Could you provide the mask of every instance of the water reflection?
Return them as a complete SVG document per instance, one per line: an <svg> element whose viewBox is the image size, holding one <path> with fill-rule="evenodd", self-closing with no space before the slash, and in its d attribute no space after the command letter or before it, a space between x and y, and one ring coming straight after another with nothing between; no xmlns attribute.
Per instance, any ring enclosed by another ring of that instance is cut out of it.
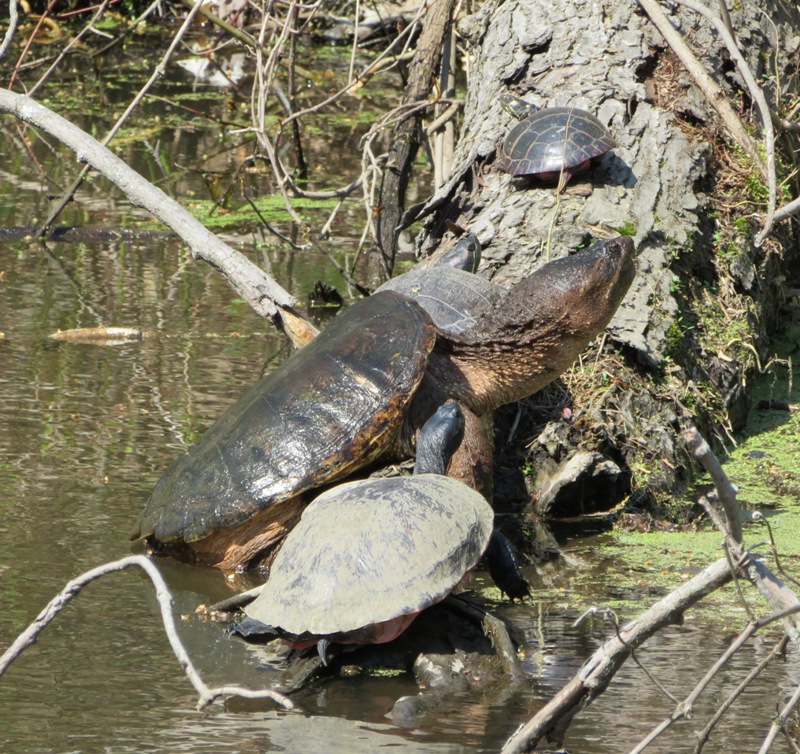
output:
<svg viewBox="0 0 800 754"><path fill-rule="evenodd" d="M229 288L213 270L193 263L179 245L164 242L52 247L50 253L20 245L2 247L0 266L0 480L0 645L5 648L71 576L131 552L127 534L156 478L241 392L286 355L286 346L262 320L232 300ZM232 700L198 713L195 695L165 640L150 584L140 573L124 572L90 585L0 681L0 752L56 752L370 752L387 747L402 752L496 752L508 735L567 680L612 631L598 620L573 629L574 615L540 602L508 612L526 644L523 663L530 680L521 687L478 689L453 696L410 730L393 724L385 717L398 697L417 692L412 679L359 677L317 682L296 696L298 712L275 711L270 703ZM258 652L228 637L222 626L196 617L195 606L228 597L234 587L219 572L167 563L159 564L173 589L181 634L207 682L261 686L270 678ZM600 754L625 751L672 709L672 703L631 663L601 698L577 717L566 742L573 751ZM685 693L731 638L697 619L659 635L637 654L650 670L679 697ZM784 664L777 663L737 704L736 715L721 726L706 751L753 751L760 744L779 696L800 681L800 665L794 652ZM748 669L769 651L771 640L759 638L734 661L696 708L694 721L683 722L649 750L657 752L687 751L695 731ZM138 327L153 336L116 347L51 341L47 336L54 330L100 324ZM327 262L309 254L295 256L284 250L271 256L272 269L282 284L300 293L326 274ZM41 186L25 180L28 192L0 212L1 221L18 225L42 199ZM562 565L545 577L566 595L576 565ZM83 202L113 217L113 200L96 196ZM185 154L196 154L198 143L183 135L178 141ZM67 222L90 221L79 210ZM6 183L8 193L17 189L15 176ZM188 172L181 189L193 190Z"/></svg>

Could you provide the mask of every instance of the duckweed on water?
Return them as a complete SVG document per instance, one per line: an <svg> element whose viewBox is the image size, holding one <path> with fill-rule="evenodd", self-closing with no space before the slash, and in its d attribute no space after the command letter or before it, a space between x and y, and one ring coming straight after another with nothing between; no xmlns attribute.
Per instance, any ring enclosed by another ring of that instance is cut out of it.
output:
<svg viewBox="0 0 800 754"><path fill-rule="evenodd" d="M797 578L800 567L800 470L797 460L800 455L800 412L786 409L800 404L800 375L796 367L800 360L800 310L794 309L787 318L784 338L774 344L776 360L760 380L747 386L751 405L746 431L723 464L725 472L738 488L738 500L743 511L745 543L750 547L769 541L771 528L784 567ZM597 605L621 610L630 617L658 599L657 590L670 591L722 555L720 534L703 521L696 531L653 531L644 533L616 530L599 538L595 546L607 560L604 569L578 569L571 580L576 592L584 598L592 594ZM746 620L732 585L705 599L697 615L739 626ZM753 608L764 613L763 602L748 585L746 592ZM767 547L762 545L760 550L774 571L775 566ZM708 476L699 478L698 485L711 487ZM772 401L773 408L764 408L764 401ZM751 520L756 512L761 515L761 520Z"/></svg>

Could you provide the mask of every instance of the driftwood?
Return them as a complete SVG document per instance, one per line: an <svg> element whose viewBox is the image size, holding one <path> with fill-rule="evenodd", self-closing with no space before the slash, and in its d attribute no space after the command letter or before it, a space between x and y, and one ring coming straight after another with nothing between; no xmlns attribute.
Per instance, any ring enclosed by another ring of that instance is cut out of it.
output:
<svg viewBox="0 0 800 754"><path fill-rule="evenodd" d="M269 698L288 710L294 707L291 701L281 694L270 689L255 690L235 685L228 685L213 688L206 685L195 668L176 632L174 618L171 611L172 597L158 569L145 556L131 556L100 566L84 573L69 582L64 588L39 614L33 622L18 637L0 658L0 676L29 647L36 642L40 634L80 592L88 583L111 573L133 567L143 568L154 586L166 634L176 657L199 695L198 709L202 709L222 696L236 696L248 698Z"/></svg>

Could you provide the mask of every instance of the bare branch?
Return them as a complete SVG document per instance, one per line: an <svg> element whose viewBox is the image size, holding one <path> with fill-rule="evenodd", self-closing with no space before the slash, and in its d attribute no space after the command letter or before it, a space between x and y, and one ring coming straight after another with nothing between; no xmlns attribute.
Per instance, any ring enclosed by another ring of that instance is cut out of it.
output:
<svg viewBox="0 0 800 754"><path fill-rule="evenodd" d="M800 211L800 196L791 202L783 206L776 211L773 218L774 222L780 221Z"/></svg>
<svg viewBox="0 0 800 754"><path fill-rule="evenodd" d="M157 79L163 76L168 62L178 44L190 27L199 8L202 0L195 0L193 10L189 13L160 62L149 79L110 130L102 142L104 146L108 145ZM37 229L34 235L41 236L56 219L71 200L77 190L81 185L90 168L86 165L64 194L59 202L55 203L47 219ZM69 48L69 45L27 95L32 96L45 79L61 60L63 56ZM95 14L90 23L80 33L87 31L105 9L109 0L104 0L100 10ZM74 43L79 39L79 34Z"/></svg>
<svg viewBox="0 0 800 754"><path fill-rule="evenodd" d="M532 751L542 738L572 718L587 702L603 693L615 674L630 654L631 650L639 646L664 626L677 622L685 610L698 602L705 596L730 581L731 575L726 558L721 558L702 572L661 600L640 616L622 627L618 634L608 640L586 661L578 672L561 690L506 742L500 754L519 754Z"/></svg>
<svg viewBox="0 0 800 754"><path fill-rule="evenodd" d="M728 530L723 529L723 534L729 534L737 544L742 542L742 536L741 517L739 507L736 501L736 491L723 470L721 465L708 444L695 427L691 427L685 432L684 439L687 447L694 455L708 472L717 491L718 498L726 514Z"/></svg>
<svg viewBox="0 0 800 754"><path fill-rule="evenodd" d="M688 448L698 459L711 476L716 486L719 479L718 495L725 509L728 522L727 527L720 527L726 538L726 545L735 561L742 564L745 573L758 589L770 607L775 611L791 610L800 604L795 594L759 560L750 556L741 543L741 531L740 516L733 489L710 448L696 429L692 427L685 432L685 440ZM795 615L787 615L783 620L783 626L793 641L797 641L800 636L800 629ZM738 530L738 540L733 534Z"/></svg>
<svg viewBox="0 0 800 754"><path fill-rule="evenodd" d="M289 333L286 324L290 319L303 333L308 325L311 338L316 331L292 309L296 300L264 272L243 255L225 244L206 228L178 203L134 171L123 161L78 127L29 98L0 88L0 110L12 113L21 120L31 124L56 137L76 153L80 161L91 165L121 189L132 202L145 208L167 225L189 245L195 258L204 260L223 273L233 288L261 316L269 317L286 330L295 343L302 343L303 339Z"/></svg>
<svg viewBox="0 0 800 754"><path fill-rule="evenodd" d="M19 21L18 4L18 0L10 0L9 11L9 25L4 36L2 43L0 43L0 59L2 59L7 51L13 39Z"/></svg>
<svg viewBox="0 0 800 754"><path fill-rule="evenodd" d="M232 695L250 698L269 698L287 709L293 709L293 703L283 695L270 689L257 690L231 685L215 688L208 687L201 678L178 636L172 611L172 597L159 571L147 557L135 555L98 566L69 581L61 592L49 602L32 623L23 631L0 658L0 676L24 650L35 643L39 635L80 592L89 583L105 575L132 567L141 567L149 577L154 586L166 634L175 655L199 695L198 708L203 708L221 696Z"/></svg>
<svg viewBox="0 0 800 754"><path fill-rule="evenodd" d="M766 180L767 176L766 168L758 152L757 145L747 132L722 89L705 70L700 62L688 47L681 36L675 29L656 0L637 0L646 12L655 26L693 77L697 85L717 112L734 139L750 157L759 168Z"/></svg>
<svg viewBox="0 0 800 754"><path fill-rule="evenodd" d="M777 192L775 169L775 145L773 125L770 110L763 92L757 83L745 59L739 50L731 30L731 23L724 0L719 0L728 22L716 16L704 5L694 0L676 0L681 4L702 15L712 23L725 44L759 110L765 140L766 160L766 177L769 193L767 213L762 230L755 239L755 245L759 247L771 230L774 218Z"/></svg>
<svg viewBox="0 0 800 754"><path fill-rule="evenodd" d="M775 659L783 655L788 643L788 636L784 635L769 654L756 666L748 674L736 687L711 718L704 729L698 735L698 742L692 754L701 754L703 747L717 723L729 708L756 677Z"/></svg>

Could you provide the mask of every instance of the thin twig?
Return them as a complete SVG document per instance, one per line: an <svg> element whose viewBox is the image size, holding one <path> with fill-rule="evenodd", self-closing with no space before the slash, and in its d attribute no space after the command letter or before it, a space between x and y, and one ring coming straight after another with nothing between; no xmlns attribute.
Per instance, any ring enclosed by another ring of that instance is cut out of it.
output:
<svg viewBox="0 0 800 754"><path fill-rule="evenodd" d="M153 12L161 5L162 0L153 0L149 6L137 17L116 37L102 47L91 52L90 57L94 59L105 54L114 47L135 31L138 26Z"/></svg>
<svg viewBox="0 0 800 754"><path fill-rule="evenodd" d="M12 71L12 74L8 84L9 90L13 87L18 73L21 69L23 60L25 59L30 48L38 34L41 27L49 17L50 12L58 0L50 0L43 13L39 15L35 26L28 36L22 50Z"/></svg>
<svg viewBox="0 0 800 754"><path fill-rule="evenodd" d="M691 716L694 705L701 694L716 675L755 633L766 626L779 621L783 621L788 617L800 611L800 603L790 609L774 613L759 620L750 622L711 667L691 692L664 721L654 728L629 754L639 754L663 732L679 719Z"/></svg>
<svg viewBox="0 0 800 754"><path fill-rule="evenodd" d="M231 695L253 698L269 698L289 710L295 706L287 697L270 689L257 690L231 685L214 688L207 686L194 666L177 633L172 612L172 598L167 586L158 570L148 558L140 555L134 555L104 564L88 571L69 581L59 594L51 600L35 619L18 637L0 658L0 676L26 649L37 641L39 635L52 621L80 592L88 583L105 575L132 567L141 567L154 585L165 631L173 652L199 696L198 708L202 709L220 696Z"/></svg>
<svg viewBox="0 0 800 754"><path fill-rule="evenodd" d="M739 564L773 610L793 609L800 604L796 595L759 560L751 556L741 543L741 527L740 514L735 499L736 492L722 470L718 460L695 427L690 427L684 434L684 439L688 448L701 463L711 476L717 489L717 494L726 512L727 524L714 522L726 538L726 545L733 557ZM790 612L782 624L793 641L800 639L800 626Z"/></svg>
<svg viewBox="0 0 800 754"><path fill-rule="evenodd" d="M704 729L698 735L698 742L692 754L700 754L711 733L718 722L729 708L756 677L775 659L781 656L785 651L788 641L788 636L784 635L769 654L753 669L746 676L723 702L711 718Z"/></svg>
<svg viewBox="0 0 800 754"><path fill-rule="evenodd" d="M780 559L773 533L772 528L767 518L757 513L758 517L758 520L766 526L768 531L771 548L775 562L776 567L778 571L783 577L792 582L795 586L800 587L800 582L785 570Z"/></svg>
<svg viewBox="0 0 800 754"><path fill-rule="evenodd" d="M90 20L75 37L73 37L55 59L50 66L34 85L27 92L28 96L33 97L41 86L45 83L48 78L53 71L70 52L92 28L94 25L104 13L111 0L104 0L102 2Z"/></svg>
<svg viewBox="0 0 800 754"><path fill-rule="evenodd" d="M166 52L150 77L109 131L102 142L102 146L107 146L118 132L158 78L163 76L168 62L183 37L190 27L194 18L204 0L194 0L194 9L190 11ZM45 221L37 227L34 235L39 236L44 234L71 200L77 190L83 182L90 167L88 163L82 169L79 174L64 194L60 201L56 203Z"/></svg>
<svg viewBox="0 0 800 754"><path fill-rule="evenodd" d="M759 754L767 754L779 732L785 729L785 725L789 717L800 702L800 686L798 686L791 697L772 724L759 751Z"/></svg>
<svg viewBox="0 0 800 754"><path fill-rule="evenodd" d="M734 139L760 169L765 178L767 172L755 142L745 129L741 121L728 100L723 90L706 71L667 17L657 0L638 0L650 19L695 80L695 82L722 120Z"/></svg>
<svg viewBox="0 0 800 754"><path fill-rule="evenodd" d="M501 754L520 754L533 751L537 744L543 737L568 721L591 700L603 693L617 671L629 656L631 648L636 648L662 628L679 620L685 611L704 597L731 580L727 561L723 558L708 566L704 571L680 586L641 615L621 628L620 633L622 641L616 635L607 640L583 665L573 678L523 726L504 744Z"/></svg>
<svg viewBox="0 0 800 754"><path fill-rule="evenodd" d="M776 210L772 221L777 222L783 220L792 215L800 211L800 196L789 203Z"/></svg>
<svg viewBox="0 0 800 754"><path fill-rule="evenodd" d="M0 43L0 59L2 59L7 51L13 39L19 21L18 4L18 0L10 0L9 9L9 25L4 36L2 43Z"/></svg>
<svg viewBox="0 0 800 754"><path fill-rule="evenodd" d="M292 120L297 119L309 114L317 112L340 98L375 72L380 62L391 54L395 47L402 41L408 45L415 29L427 8L426 4L422 3L416 14L410 23L386 49L363 71L353 80L329 97L313 106L294 113L281 123L281 128L285 128Z"/></svg>
<svg viewBox="0 0 800 754"><path fill-rule="evenodd" d="M248 33L228 23L220 18L205 7L200 7L198 12L211 23L229 34L251 49L257 48L257 41ZM182 0L184 7L193 8L194 4L194 0Z"/></svg>
<svg viewBox="0 0 800 754"><path fill-rule="evenodd" d="M639 754L666 730L679 720L691 716L695 703L699 697L718 673L752 636L759 628L758 622L751 622L746 627L729 646L711 667L686 698L677 704L673 712L660 723L631 750L628 754Z"/></svg>
<svg viewBox="0 0 800 754"><path fill-rule="evenodd" d="M731 30L729 16L726 24L724 20L716 16L705 6L693 0L676 0L681 4L702 15L712 23L727 49L759 110L765 140L766 162L766 178L769 192L767 213L762 230L755 238L755 245L760 246L771 230L774 219L777 195L775 165L775 141L770 109L762 90L756 81L744 57L739 50ZM719 1L727 16L727 7L724 0Z"/></svg>

